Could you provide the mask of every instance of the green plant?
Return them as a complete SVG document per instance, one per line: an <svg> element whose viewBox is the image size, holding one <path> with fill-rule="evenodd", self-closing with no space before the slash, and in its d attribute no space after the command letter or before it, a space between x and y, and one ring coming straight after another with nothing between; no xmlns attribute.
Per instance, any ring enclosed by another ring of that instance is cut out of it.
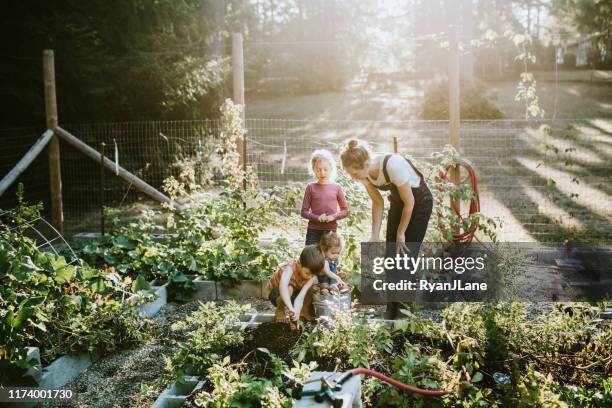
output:
<svg viewBox="0 0 612 408"><path fill-rule="evenodd" d="M25 361L26 347L38 346L41 350L41 359L46 363L61 355L79 351L96 349L111 351L123 346L137 343L143 339L146 325L128 306L120 301L127 293L118 275L75 264L70 264L62 257L51 253L39 251L37 244L22 234L28 227L28 221L39 214L40 206L27 207L22 201L15 211L16 229L3 231L0 236L0 358L3 369L0 383L22 382L21 375L32 363Z"/></svg>
<svg viewBox="0 0 612 408"><path fill-rule="evenodd" d="M284 394L279 387L278 381L255 377L247 373L241 373L238 369L230 364L229 356L214 364L208 371L211 391L204 391L196 395L194 402L199 407L213 407L217 408L244 407L279 408L290 408L293 404L292 399Z"/></svg>
<svg viewBox="0 0 612 408"><path fill-rule="evenodd" d="M299 343L294 351L298 361L302 361L306 358L311 358L321 362L325 361L325 365L336 364L336 367L327 367L337 370L348 369L354 367L369 367L378 363L385 352L390 352L392 348L390 332L383 323L370 323L365 315L358 313L354 310L336 313L331 319L321 322L308 333L304 337Z"/></svg>
<svg viewBox="0 0 612 408"><path fill-rule="evenodd" d="M244 338L244 332L231 326L239 322L239 317L250 309L250 305L239 305L233 301L219 307L213 302L204 303L184 321L176 323L171 327L173 331L185 332L185 340L179 343L177 351L167 362L170 378L182 378L186 374L190 374L204 376L212 365L222 360L228 348L241 344Z"/></svg>

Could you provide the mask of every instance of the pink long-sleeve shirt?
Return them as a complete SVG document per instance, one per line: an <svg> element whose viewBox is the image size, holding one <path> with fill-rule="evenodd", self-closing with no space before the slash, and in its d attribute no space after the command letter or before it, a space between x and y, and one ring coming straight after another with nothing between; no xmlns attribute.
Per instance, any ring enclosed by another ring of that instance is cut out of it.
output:
<svg viewBox="0 0 612 408"><path fill-rule="evenodd" d="M322 223L317 220L320 215L324 214L331 215L337 220L342 219L348 216L349 212L348 206L343 192L340 186L334 183L322 184L313 182L307 185L303 200L301 212L301 216L309 220L308 229L325 230L335 230L337 227L337 222Z"/></svg>

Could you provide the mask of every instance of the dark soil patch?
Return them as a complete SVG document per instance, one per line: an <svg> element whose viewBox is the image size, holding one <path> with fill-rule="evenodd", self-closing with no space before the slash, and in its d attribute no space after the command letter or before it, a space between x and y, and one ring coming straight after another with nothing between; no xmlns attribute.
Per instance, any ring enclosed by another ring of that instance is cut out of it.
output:
<svg viewBox="0 0 612 408"><path fill-rule="evenodd" d="M248 332L244 344L247 349L260 348L264 348L284 359L289 357L290 352L301 336L301 332L292 330L288 324L282 323L271 322L262 324Z"/></svg>
<svg viewBox="0 0 612 408"><path fill-rule="evenodd" d="M279 357L285 362L290 363L292 359L291 352L302 334L301 331L292 331L289 325L284 323L269 322L267 323L262 323L255 328L246 331L244 343L230 353L232 363L245 362L249 368L249 371L253 374L262 377L271 377L273 366L270 356L264 352L257 349L265 348L271 353Z"/></svg>

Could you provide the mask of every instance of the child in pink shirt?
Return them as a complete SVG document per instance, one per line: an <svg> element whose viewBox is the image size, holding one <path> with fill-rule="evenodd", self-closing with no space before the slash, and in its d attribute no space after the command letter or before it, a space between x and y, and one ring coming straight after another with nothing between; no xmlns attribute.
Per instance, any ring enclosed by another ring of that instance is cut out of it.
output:
<svg viewBox="0 0 612 408"><path fill-rule="evenodd" d="M301 216L309 220L306 238L306 245L319 244L322 235L327 232L337 230L337 221L348 216L349 212L348 206L343 192L340 186L335 183L336 169L336 164L331 153L327 150L321 149L314 152L311 157L309 170L310 174L315 176L316 181L308 184L304 195L301 212Z"/></svg>

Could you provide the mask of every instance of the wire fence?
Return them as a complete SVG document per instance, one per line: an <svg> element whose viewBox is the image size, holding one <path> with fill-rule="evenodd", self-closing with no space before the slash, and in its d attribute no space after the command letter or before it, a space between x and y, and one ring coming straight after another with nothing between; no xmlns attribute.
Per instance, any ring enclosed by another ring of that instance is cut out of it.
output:
<svg viewBox="0 0 612 408"><path fill-rule="evenodd" d="M503 220L501 235L506 240L549 240L564 235L572 227L585 231L594 238L612 239L612 188L608 180L612 157L612 132L609 121L585 120L528 121L516 120L491 121L462 121L460 132L460 153L473 163L477 171L482 213ZM307 166L309 157L315 149L324 148L337 154L347 138L356 137L367 141L375 152L392 152L396 138L399 153L410 155L419 161L427 161L448 143L448 121L331 121L264 119L246 119L248 142L248 162L255 168L262 187L309 181ZM166 177L177 174L184 165L195 166L213 156L222 125L218 120L199 121L143 122L64 125L66 129L96 149L102 141L106 144L106 156L114 160L117 152L119 164L159 189ZM66 231L98 230L101 199L100 170L98 163L87 159L69 146L62 144L61 157ZM127 183L107 171L104 193L106 206L120 207L135 216L151 202ZM43 131L38 128L0 130L3 142L16 147L2 157L2 175L6 173ZM26 185L26 199L48 203L48 166L46 155L42 155L19 179ZM14 187L0 198L0 208L10 208L14 203ZM541 130L542 125L550 126L551 133Z"/></svg>

